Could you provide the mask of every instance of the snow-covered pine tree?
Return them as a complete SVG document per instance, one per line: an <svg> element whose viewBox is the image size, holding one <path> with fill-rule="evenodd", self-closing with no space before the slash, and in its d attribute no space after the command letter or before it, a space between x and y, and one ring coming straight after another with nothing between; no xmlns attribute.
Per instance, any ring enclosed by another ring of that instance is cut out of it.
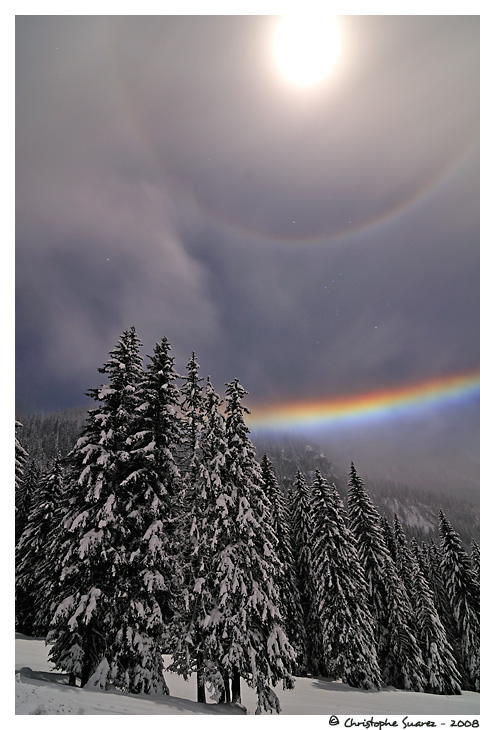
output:
<svg viewBox="0 0 495 730"><path fill-rule="evenodd" d="M320 617L317 611L315 603L316 590L313 572L312 545L314 528L312 515L310 490L302 472L298 469L295 477L289 502L289 511L295 569L304 623L304 653L297 660L299 674L303 676L310 673L319 675L325 671Z"/></svg>
<svg viewBox="0 0 495 730"><path fill-rule="evenodd" d="M27 523L33 497L38 488L39 483L41 476L41 471L34 459L30 459L25 467L23 477L19 482L16 490L15 499L16 512L15 513L15 536L16 546L27 524Z"/></svg>
<svg viewBox="0 0 495 730"><path fill-rule="evenodd" d="M27 512L24 508L24 502L26 494L23 488L24 473L28 459L28 453L20 443L17 437L18 430L22 428L23 424L16 420L15 423L15 490L16 528L16 544L22 532L27 516Z"/></svg>
<svg viewBox="0 0 495 730"><path fill-rule="evenodd" d="M447 594L441 565L442 557L440 546L432 539L427 543L423 542L420 551L421 555L417 562L422 568L423 574L428 583L433 595L435 607L446 632L447 639L453 650L457 665L462 677L462 663L458 651L455 623Z"/></svg>
<svg viewBox="0 0 495 730"><path fill-rule="evenodd" d="M177 526L178 530L183 537L179 546L181 565L180 578L181 584L178 594L180 616L176 616L174 621L179 626L171 632L171 641L175 648L176 659L174 668L187 677L192 667L196 670L197 686L197 702L206 702L204 667L204 660L200 649L201 639L197 623L197 613L193 618L189 615L190 595L196 583L196 575L202 570L199 566L205 558L194 552L192 531L194 532L199 507L208 508L201 496L205 486L198 481L202 463L200 441L202 432L206 420L205 403L203 397L202 379L199 374L199 364L193 351L187 365L187 375L183 377L184 382L180 389L183 430L180 461L183 475L183 484L180 498L181 508ZM191 624L195 624L193 630Z"/></svg>
<svg viewBox="0 0 495 730"><path fill-rule="evenodd" d="M411 600L413 590L413 561L411 552L408 545L403 526L396 513L394 515L394 529L395 547L396 551L395 560L396 567L400 578L405 586L408 595Z"/></svg>
<svg viewBox="0 0 495 730"><path fill-rule="evenodd" d="M22 479L19 479L16 485L15 500L15 542L16 546L15 559L16 566L15 583L15 615L16 629L23 633L30 634L33 630L32 622L34 611L32 591L21 586L19 578L19 562L18 545L27 525L33 499L39 487L40 471L35 461L31 459L28 463Z"/></svg>
<svg viewBox="0 0 495 730"><path fill-rule="evenodd" d="M416 559L411 554L411 568L412 600L415 613L417 637L425 665L424 674L426 682L425 692L443 695L453 695L460 694L461 690L460 683L461 679L452 648L447 638L445 630L435 607L433 594Z"/></svg>
<svg viewBox="0 0 495 730"><path fill-rule="evenodd" d="M210 656L208 652L211 627L210 616L215 606L215 594L217 577L214 557L218 550L217 518L218 514L217 500L223 491L223 478L227 446L224 418L220 411L221 402L208 377L205 387L202 402L203 417L197 436L196 452L197 456L197 467L194 478L189 477L185 485L182 527L183 541L181 553L182 567L179 600L171 634L171 649L174 660L171 669L186 677L194 670L197 674L197 697L199 702L206 702L205 685L207 681L213 684L223 683L223 678L219 674L219 661L215 654Z"/></svg>
<svg viewBox="0 0 495 730"><path fill-rule="evenodd" d="M70 476L67 514L64 520L65 540L60 547L62 558L60 582L55 600L56 606L47 640L52 644L49 656L57 668L69 673L84 685L92 678L103 686L120 674L114 659L119 652L118 641L123 606L129 602L126 577L129 570L137 570L130 563L128 550L129 538L128 508L129 490L120 486L128 475L129 449L127 441L139 402L136 392L142 376L142 359L139 353L140 343L133 327L123 333L108 360L98 371L108 378L108 383L87 393L97 402L97 407L89 412L86 428L69 456ZM135 688L133 676L119 676L119 686L125 689Z"/></svg>
<svg viewBox="0 0 495 730"><path fill-rule="evenodd" d="M480 581L480 547L478 543L473 539L471 542L471 567L479 585Z"/></svg>
<svg viewBox="0 0 495 730"><path fill-rule="evenodd" d="M220 675L232 677L232 702L240 702L240 677L256 690L258 702L256 712L280 710L279 700L272 688L281 680L285 689L294 686L289 669L295 657L282 626L279 603L278 579L281 567L276 554L276 538L270 524L269 507L263 491L260 469L244 418L245 407L241 404L246 392L237 379L226 385L226 434L228 447L226 455L223 489L216 502L218 510L215 525L216 552L212 560L213 573L216 577L212 593L213 608L204 625L209 629L207 656L217 663Z"/></svg>
<svg viewBox="0 0 495 730"><path fill-rule="evenodd" d="M441 567L446 594L453 615L456 647L456 655L459 661L463 689L474 691L480 691L480 625L479 584L472 569L470 559L457 533L441 510L439 516L439 531L441 538L441 550L442 554Z"/></svg>
<svg viewBox="0 0 495 730"><path fill-rule="evenodd" d="M394 562L396 561L396 548L395 537L394 532L390 523L388 519L383 515L380 516L380 521L386 546Z"/></svg>
<svg viewBox="0 0 495 730"><path fill-rule="evenodd" d="M27 451L24 448L20 443L17 437L17 431L24 426L21 422L16 420L15 423L15 486L18 487L23 478L25 468L28 457Z"/></svg>
<svg viewBox="0 0 495 730"><path fill-rule="evenodd" d="M54 584L58 578L54 563L56 558L52 550L54 533L57 525L56 521L57 511L64 492L65 471L63 458L59 454L40 480L38 486L34 492L27 524L16 547L16 617L18 630L30 635L46 636L50 617L48 608L54 591Z"/></svg>
<svg viewBox="0 0 495 730"><path fill-rule="evenodd" d="M181 410L182 414L183 429L180 460L182 469L185 492L187 483L194 483L200 460L199 447L199 440L204 418L203 405L203 379L199 374L199 364L193 351L187 365L187 375L181 377L184 381L180 389L182 400Z"/></svg>
<svg viewBox="0 0 495 730"><path fill-rule="evenodd" d="M277 539L277 556L281 565L280 574L278 578L278 585L280 593L280 610L288 639L296 654L296 661L292 671L297 672L301 666L300 661L304 654L305 634L302 610L295 572L294 558L292 548L287 502L279 486L272 463L265 453L261 461L261 473L265 494L267 498L270 510L272 527Z"/></svg>
<svg viewBox="0 0 495 730"><path fill-rule="evenodd" d="M311 496L314 527L312 553L316 592L316 605L321 619L324 654L328 675L331 679L340 679L351 686L366 689L380 688L382 682L376 654L375 627L368 604L368 593L365 578L359 562L354 539L343 518L344 510L342 502L335 487L331 489L319 470L315 470Z"/></svg>
<svg viewBox="0 0 495 730"><path fill-rule="evenodd" d="M429 586L428 574L428 570L427 547L423 540L421 547L415 537L411 537L410 545L411 553L413 558L417 563L422 572L423 576L427 581Z"/></svg>
<svg viewBox="0 0 495 730"><path fill-rule="evenodd" d="M385 544L379 515L352 463L349 477L348 504L349 526L355 537L359 558L365 574L371 599L370 606L377 625L377 641L379 664L384 682L397 688L415 691L422 691L424 686L422 657L415 636L413 611L405 588L398 575L395 565Z"/></svg>
<svg viewBox="0 0 495 730"><path fill-rule="evenodd" d="M180 537L175 534L176 511L175 500L182 491L177 457L181 436L179 425L179 392L176 382L178 378L168 340L164 337L156 346L136 390L137 404L134 417L130 423L126 446L128 450L125 476L118 488L125 499L123 517L128 535L125 547L127 565L120 585L124 599L120 603L120 617L113 650L113 682L134 692L157 693L168 692L163 676L163 654L166 649L167 628L175 611L174 598Z"/></svg>

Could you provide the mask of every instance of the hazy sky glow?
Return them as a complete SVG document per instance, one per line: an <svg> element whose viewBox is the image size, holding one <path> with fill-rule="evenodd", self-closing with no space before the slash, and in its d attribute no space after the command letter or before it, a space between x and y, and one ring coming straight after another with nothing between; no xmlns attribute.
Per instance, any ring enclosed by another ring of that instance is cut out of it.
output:
<svg viewBox="0 0 495 730"><path fill-rule="evenodd" d="M360 397L475 372L479 365L479 20L478 16L339 16L339 54L330 72L316 83L295 83L282 73L274 52L279 17L264 16L18 16L16 22L16 246L17 414L87 404L84 392L102 382L97 371L123 330L134 324L148 354L163 335L169 337L181 373L192 350L221 393L225 382L237 377L249 392L248 404L255 418L257 408ZM387 473L392 479L478 489L479 407L477 390L454 401L429 403L421 412L394 414L374 424L348 424L316 434L345 466L351 457L363 473Z"/></svg>

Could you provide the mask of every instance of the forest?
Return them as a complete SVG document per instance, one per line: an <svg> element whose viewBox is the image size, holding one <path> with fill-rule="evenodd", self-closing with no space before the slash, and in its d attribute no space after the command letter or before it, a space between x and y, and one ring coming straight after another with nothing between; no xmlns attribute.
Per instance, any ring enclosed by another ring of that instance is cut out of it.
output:
<svg viewBox="0 0 495 730"><path fill-rule="evenodd" d="M206 702L207 690L214 702L240 703L241 677L257 691L258 712L281 711L274 685L291 688L299 675L340 679L352 687L377 690L386 687L454 696L464 690L479 691L479 543L472 538L468 549L443 508L437 511L435 535L423 541L409 531L395 512L392 516L378 509L353 463L344 485L328 478L323 458L311 473L302 469L282 474L265 451L260 459L245 421L244 389L237 379L227 383L223 401L208 378L202 379L194 352L182 377L177 372L168 339L159 341L145 367L135 328L126 329L99 372L107 382L87 392L95 406L73 418L73 427L55 430L48 450L41 431L50 419L31 421L29 439L22 439L23 424L16 423L16 629L27 635L45 637L55 666L76 686L113 687L132 693L169 693L163 675L163 654L172 656L171 669L185 677L196 674L198 702Z"/></svg>

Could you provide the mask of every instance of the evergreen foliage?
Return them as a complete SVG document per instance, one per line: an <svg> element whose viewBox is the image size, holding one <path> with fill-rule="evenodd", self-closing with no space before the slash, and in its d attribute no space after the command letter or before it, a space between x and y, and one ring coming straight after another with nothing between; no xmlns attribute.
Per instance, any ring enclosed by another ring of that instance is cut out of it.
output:
<svg viewBox="0 0 495 730"><path fill-rule="evenodd" d="M478 543L473 539L471 542L471 566L474 574L479 584L480 582L480 547Z"/></svg>
<svg viewBox="0 0 495 730"><path fill-rule="evenodd" d="M442 551L441 568L443 576L446 594L452 614L455 635L454 635L456 654L459 660L463 689L479 691L480 687L479 666L480 658L479 654L480 650L479 584L472 569L470 559L458 535L440 510L439 517L439 530L442 543Z"/></svg>
<svg viewBox="0 0 495 730"><path fill-rule="evenodd" d="M413 558L410 550L407 544L407 541L403 527L396 513L394 516L394 530L395 562L398 574L406 589L409 599L413 594Z"/></svg>
<svg viewBox="0 0 495 730"><path fill-rule="evenodd" d="M22 428L23 424L16 420L15 423L15 502L16 518L15 541L18 542L26 523L29 510L29 501L30 497L29 492L24 484L24 474L29 455L19 441L17 436L18 430Z"/></svg>
<svg viewBox="0 0 495 730"><path fill-rule="evenodd" d="M177 464L177 454L181 437L178 423L179 393L176 383L177 378L168 340L164 337L155 347L146 369L136 388L137 407L134 416L129 422L127 475L119 487L127 493L126 514L127 539L125 549L128 566L126 573L125 592L130 600L121 607L120 623L122 628L118 634L114 661L119 664L119 672L135 691L154 692L167 692L163 678L163 664L162 655L166 642L168 625L174 613L175 576L178 569L176 562L178 538L175 534L175 498L180 492L180 476Z"/></svg>
<svg viewBox="0 0 495 730"><path fill-rule="evenodd" d="M108 382L87 394L97 403L87 416L85 428L66 459L59 455L50 462L46 451L73 439L60 418L32 419L30 441L37 455L33 459L17 438L20 422L16 422L16 619L19 631L40 635L49 629L50 659L75 682L92 687L113 686L132 693L168 693L163 676L163 654L172 653L172 669L186 677L196 672L199 702L205 702L208 686L213 700L240 703L241 677L258 693L257 711L281 711L274 686L293 687L292 673L323 675L363 689L377 689L384 683L400 689L457 695L461 688L479 691L479 545L473 539L469 557L459 537L441 511L439 525L441 544L407 542L405 529L395 514L393 528L385 516L379 515L352 463L349 476L348 515L335 485L331 488L317 465L310 491L301 467L294 478L289 501L283 494L289 485L287 444L280 450L284 487L266 451L259 464L244 418L244 390L237 379L227 385L225 416L209 377L204 386L194 351L188 363L186 377L178 376L167 338L158 342L144 370L135 328L126 329L100 370ZM324 456L311 449L297 452L298 463L306 470L311 462L334 472ZM49 427L44 435L36 433L36 425Z"/></svg>
<svg viewBox="0 0 495 730"><path fill-rule="evenodd" d="M412 557L411 562L412 574L411 579L412 585L413 605L415 610L416 626L418 643L424 660L425 692L443 695L455 695L461 692L461 679L451 645L448 641L444 627L440 619L434 603L433 593L427 582L417 561Z"/></svg>
<svg viewBox="0 0 495 730"><path fill-rule="evenodd" d="M40 480L38 487L34 493L26 526L16 547L16 617L18 630L29 635L46 636L49 621L47 599L53 592L53 583L56 578L52 549L52 539L57 527L56 516L58 506L63 496L65 471L62 458L58 455L52 466Z"/></svg>
<svg viewBox="0 0 495 730"><path fill-rule="evenodd" d="M24 470L28 457L27 451L24 448L20 443L17 437L17 433L18 429L22 428L23 424L19 421L15 421L15 434L16 432L15 441L15 483L16 489L20 486L24 474Z"/></svg>
<svg viewBox="0 0 495 730"><path fill-rule="evenodd" d="M183 472L183 479L184 485L195 482L200 460L199 447L199 440L204 419L203 404L203 389L202 384L203 380L199 375L199 364L193 351L187 366L187 376L183 377L184 382L180 390L180 394L182 398L181 407L183 426L182 431L181 456L180 460ZM184 492L188 491L186 486Z"/></svg>
<svg viewBox="0 0 495 730"><path fill-rule="evenodd" d="M278 578L278 585L280 594L279 604L284 626L290 643L294 650L296 657L295 666L291 671L300 672L304 654L305 632L300 597L295 572L287 502L279 486L272 464L265 453L261 460L261 474L265 495L269 504L271 525L277 540L276 554L280 563L280 572Z"/></svg>
<svg viewBox="0 0 495 730"><path fill-rule="evenodd" d="M163 678L161 652L156 642L157 634L161 634L161 616L156 594L163 590L163 580L157 570L147 565L160 551L160 514L140 533L144 520L136 501L142 496L153 510L158 508L152 486L145 482L142 487L135 474L143 455L143 441L136 442L135 417L143 402L137 395L142 378L142 361L139 351L140 343L133 328L124 332L109 359L98 371L108 377L108 384L88 392L100 405L89 414L87 427L70 456L72 476L72 498L64 524L67 534L63 549L61 580L57 606L48 638L52 643L50 657L57 667L80 679L82 685L105 687L108 682L131 692L167 692ZM158 368L150 368L150 381ZM145 494L135 494L138 486ZM130 443L135 453L130 455ZM152 409L156 402L147 404ZM139 539L143 543L136 549Z"/></svg>
<svg viewBox="0 0 495 730"><path fill-rule="evenodd" d="M397 558L397 549L395 537L394 532L390 523L386 516L382 515L380 517L380 521L383 533L385 544L392 558L395 562Z"/></svg>
<svg viewBox="0 0 495 730"><path fill-rule="evenodd" d="M23 471L23 477L18 482L15 497L15 504L16 508L15 517L15 541L17 545L27 525L32 502L36 492L38 489L41 476L41 471L35 460L29 459Z"/></svg>
<svg viewBox="0 0 495 730"><path fill-rule="evenodd" d="M367 689L378 689L381 685L381 678L376 655L374 622L368 606L368 593L364 575L359 562L354 539L343 519L343 505L335 487L331 490L327 482L317 469L314 476L312 491L312 510L314 526L312 556L316 590L315 596L318 613L321 618L324 652L328 675L332 679L340 679L351 686Z"/></svg>
<svg viewBox="0 0 495 730"><path fill-rule="evenodd" d="M309 673L317 675L325 671L323 656L322 631L315 601L316 586L313 571L312 544L314 530L310 491L302 471L298 470L295 477L289 505L290 521L296 579L304 622L303 628L304 632L303 637L304 641L302 654L297 657L298 672L302 675Z"/></svg>
<svg viewBox="0 0 495 730"><path fill-rule="evenodd" d="M198 701L206 701L205 682L222 684L223 678L218 669L217 657L209 654L209 636L212 630L211 615L215 605L215 593L218 589L215 558L219 548L218 543L217 523L219 509L217 501L222 493L227 446L224 418L220 412L221 402L208 377L200 406L199 399L191 399L196 414L202 413L197 419L193 438L194 448L191 457L195 464L194 469L188 469L183 496L185 508L181 525L183 538L181 553L182 565L178 609L173 622L171 645L174 661L171 668L187 678L193 670L197 672ZM185 405L185 416L187 421L188 410Z"/></svg>
<svg viewBox="0 0 495 730"><path fill-rule="evenodd" d="M415 617L404 586L398 575L392 560L390 558L384 562L384 582L387 604L388 621L387 650L383 658L381 668L384 681L396 688L419 692L424 691L425 687L424 670L424 662L416 638Z"/></svg>
<svg viewBox="0 0 495 730"><path fill-rule="evenodd" d="M261 486L262 482L260 470L244 419L245 409L241 402L246 393L237 379L227 385L226 396L226 435L228 448L226 453L224 479L216 504L218 511L215 523L215 536L216 552L213 558L213 569L217 581L212 595L213 607L208 619L208 656L218 663L219 674L211 679L218 690L222 689L218 677L230 676L232 680L232 701L240 702L240 677L256 689L258 700L257 711L280 711L279 701L272 687L282 680L284 687L293 687L293 681L289 670L294 660L294 653L283 630L279 604L278 578L281 566L276 555L276 538L270 525L269 508Z"/></svg>
<svg viewBox="0 0 495 730"><path fill-rule="evenodd" d="M366 577L371 601L371 610L376 622L379 664L384 682L398 688L422 692L424 686L422 657L415 638L414 619L412 608L404 586L398 575L395 565L386 546L381 527L380 517L352 463L349 478L348 502L349 524L356 540L358 555Z"/></svg>

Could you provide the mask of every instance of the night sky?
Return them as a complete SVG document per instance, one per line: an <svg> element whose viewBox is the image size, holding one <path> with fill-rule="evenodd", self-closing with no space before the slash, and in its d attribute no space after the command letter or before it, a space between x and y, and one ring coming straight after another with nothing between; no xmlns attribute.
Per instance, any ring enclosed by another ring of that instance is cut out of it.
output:
<svg viewBox="0 0 495 730"><path fill-rule="evenodd" d="M249 392L246 403L255 416L257 408L347 398L477 371L479 361L479 16L338 16L339 54L327 77L312 85L300 85L283 73L274 58L274 38L280 18L273 16L163 16L17 16L16 24L16 415L92 404L83 394L103 381L98 371L124 329L134 325L148 355L164 334L169 339L180 373L194 349L204 377L208 374L219 391L236 376ZM333 460L345 468L352 458L361 474L474 494L479 488L479 393L352 420L298 430L323 444Z"/></svg>

